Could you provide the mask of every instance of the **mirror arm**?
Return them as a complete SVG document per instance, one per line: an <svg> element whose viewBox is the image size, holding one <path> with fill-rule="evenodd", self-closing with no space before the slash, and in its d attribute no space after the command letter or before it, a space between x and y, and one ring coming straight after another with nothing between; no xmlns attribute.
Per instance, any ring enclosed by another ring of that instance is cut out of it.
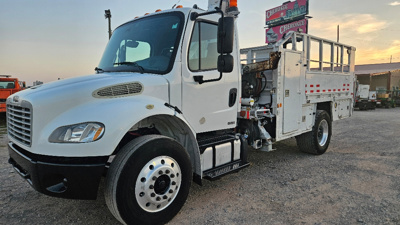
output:
<svg viewBox="0 0 400 225"><path fill-rule="evenodd" d="M212 11L203 13L192 12L190 16L191 21L195 21L198 17L208 15L219 13L220 13L222 18L224 17L224 13L223 12L220 8L216 7L215 10L216 11Z"/></svg>
<svg viewBox="0 0 400 225"><path fill-rule="evenodd" d="M219 78L206 80L203 80L203 76L201 75L197 76L193 76L194 80L200 84L206 83L209 82L213 82L221 80L222 78L223 73L221 71L220 74Z"/></svg>

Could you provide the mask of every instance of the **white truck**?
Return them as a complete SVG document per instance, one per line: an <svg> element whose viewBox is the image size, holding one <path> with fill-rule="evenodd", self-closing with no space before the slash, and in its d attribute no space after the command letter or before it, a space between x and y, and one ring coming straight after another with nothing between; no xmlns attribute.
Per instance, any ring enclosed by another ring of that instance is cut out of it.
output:
<svg viewBox="0 0 400 225"><path fill-rule="evenodd" d="M33 87L13 95L7 99L7 117L10 163L37 191L52 196L77 199L96 199L100 178L105 177L105 198L110 211L123 224L154 224L165 223L175 216L186 201L192 180L201 185L203 178L215 178L247 166L248 144L256 149L271 151L273 142L296 137L299 150L318 155L327 151L332 132L332 121L350 117L353 111L354 79L354 56L355 48L309 35L290 32L278 43L256 48L239 49L236 22L239 12L235 0L210 0L208 10L179 7L146 15L128 22L116 28L106 48L95 75L84 76Z"/></svg>
<svg viewBox="0 0 400 225"><path fill-rule="evenodd" d="M355 108L357 108L360 110L376 109L378 103L379 105L380 103L381 102L377 102L377 91L370 91L370 85L358 84L357 87L355 102Z"/></svg>

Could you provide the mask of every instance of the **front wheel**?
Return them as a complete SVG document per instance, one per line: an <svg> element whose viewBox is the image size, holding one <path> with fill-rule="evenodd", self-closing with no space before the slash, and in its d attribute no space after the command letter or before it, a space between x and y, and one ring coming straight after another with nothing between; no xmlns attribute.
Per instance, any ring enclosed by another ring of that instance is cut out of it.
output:
<svg viewBox="0 0 400 225"><path fill-rule="evenodd" d="M179 211L185 202L188 195L192 177L192 169L189 156L185 149L176 141L168 137L157 135L141 136L135 139L124 146L112 162L106 178L105 197L107 205L114 216L121 222L125 224L162 224L167 222L173 218Z"/></svg>
<svg viewBox="0 0 400 225"><path fill-rule="evenodd" d="M300 151L313 154L318 155L325 153L329 145L332 133L332 123L329 115L326 111L318 110L317 113L314 126L313 125L312 131L302 134L296 137L298 147L299 147Z"/></svg>

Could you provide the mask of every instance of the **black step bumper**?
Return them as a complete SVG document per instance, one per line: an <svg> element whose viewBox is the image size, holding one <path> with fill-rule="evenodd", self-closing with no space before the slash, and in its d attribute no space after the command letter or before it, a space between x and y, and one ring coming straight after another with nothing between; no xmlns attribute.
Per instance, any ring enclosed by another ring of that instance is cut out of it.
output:
<svg viewBox="0 0 400 225"><path fill-rule="evenodd" d="M9 162L20 175L37 191L50 196L74 199L96 199L99 184L101 177L105 171L108 156L94 157L59 157L39 155L28 152L11 142L8 143L9 157Z"/></svg>

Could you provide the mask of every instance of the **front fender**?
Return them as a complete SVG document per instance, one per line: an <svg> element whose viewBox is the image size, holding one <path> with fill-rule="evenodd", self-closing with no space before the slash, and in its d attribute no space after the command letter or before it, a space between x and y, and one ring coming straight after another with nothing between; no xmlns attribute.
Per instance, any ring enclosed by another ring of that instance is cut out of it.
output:
<svg viewBox="0 0 400 225"><path fill-rule="evenodd" d="M188 126L193 134L193 129L190 128L187 122L182 115L175 112L176 111L164 105L166 103L157 98L146 96L137 96L134 98L105 99L95 101L87 104L79 105L62 113L49 122L40 130L40 134L35 138L34 143L36 147L35 152L42 155L65 156L65 157L72 156L78 157L83 156L100 156L111 155L114 150L122 138L135 124L144 119L152 116L163 115L176 116ZM105 131L103 137L97 141L89 143L50 143L48 139L52 132L59 127L74 124L82 123L85 122L99 122L105 124Z"/></svg>

